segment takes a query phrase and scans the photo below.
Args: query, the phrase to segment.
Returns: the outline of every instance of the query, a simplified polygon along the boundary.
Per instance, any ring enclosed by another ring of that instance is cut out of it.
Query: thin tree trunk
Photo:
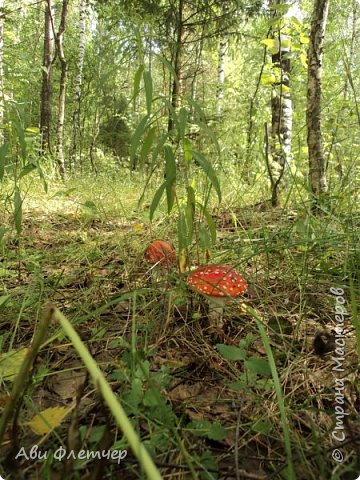
[[[73,128],[72,151],[72,162],[75,163],[76,154],[80,144],[80,151],[81,149],[81,108],[83,73],[83,68],[85,55],[86,37],[86,0],[81,0],[79,7],[79,22],[78,26],[79,34],[78,52],[77,67],[77,72],[75,80],[75,108],[73,114]]]
[[[222,33],[219,40],[218,49],[218,76],[217,80],[216,101],[216,118],[219,122],[222,116],[223,110],[224,91],[225,77],[225,57],[227,46],[227,41],[226,34]],[[222,5],[222,15],[225,17],[228,11],[227,5],[225,1]]]
[[[94,174],[97,175],[98,172],[96,164],[95,159],[94,151],[96,146],[96,142],[99,134],[100,128],[100,121],[99,116],[98,107],[96,107],[94,118],[94,121],[92,138],[90,146],[89,154],[90,158],[91,167]]]
[[[349,52],[347,59],[348,68],[351,72],[354,65],[354,56],[355,44],[357,33],[357,25],[358,11],[359,5],[358,0],[353,0],[352,12],[351,33],[351,38]],[[347,74],[345,78],[344,94],[344,98],[346,101],[349,97],[349,79]]]
[[[64,124],[65,118],[66,89],[67,75],[67,64],[63,47],[63,40],[66,27],[68,7],[68,0],[63,0],[59,30],[56,36],[56,46],[58,55],[61,65],[60,87],[59,92],[58,117],[56,147],[56,159],[60,175],[63,180],[65,179],[65,167],[63,147]]]
[[[184,0],[179,0],[179,5],[177,14],[176,35],[176,39],[174,59],[174,69],[176,77],[173,79],[171,97],[171,104],[175,111],[179,105],[179,101],[180,93],[182,89],[182,57],[183,41],[184,29],[183,20]],[[174,124],[174,119],[169,111],[168,128],[168,132],[172,131]]]
[[[281,30],[285,27],[280,27],[274,32],[273,37],[278,46],[278,51],[272,55],[272,64],[275,72],[279,72],[280,77],[278,82],[273,85],[271,103],[272,120],[271,125],[271,134],[270,149],[272,161],[272,167],[276,166],[273,172],[274,181],[272,185],[272,203],[274,206],[278,204],[278,191],[280,183],[291,160],[292,117],[292,102],[290,92],[290,60],[287,55],[290,51],[290,40],[288,36],[283,34]],[[287,5],[287,0],[283,0],[283,4]],[[283,17],[286,24],[286,13]],[[275,11],[276,17],[280,15]]]
[[[46,0],[45,17],[44,48],[43,60],[42,79],[41,101],[40,124],[40,130],[42,138],[41,143],[41,147],[42,151],[51,153],[51,126],[52,110],[51,106],[52,94],[52,68],[54,56],[54,9],[53,0]]]
[[[218,52],[218,76],[216,96],[216,118],[219,122],[222,116],[223,110],[224,91],[225,75],[225,55],[226,51],[227,43],[225,36],[222,36],[219,41]]]
[[[4,82],[3,59],[3,47],[4,25],[4,18],[3,14],[4,0],[0,0],[0,144],[4,144]]]
[[[320,202],[320,198],[328,189],[326,175],[326,162],[323,149],[323,145],[321,133],[321,118],[322,64],[324,38],[329,5],[329,0],[314,0],[314,4],[311,25],[308,55],[308,75],[307,98],[307,140],[309,156],[309,180],[313,204],[313,210],[317,211]]]

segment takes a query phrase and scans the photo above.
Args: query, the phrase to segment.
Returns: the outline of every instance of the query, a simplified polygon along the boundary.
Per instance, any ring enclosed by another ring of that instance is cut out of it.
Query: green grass
[[[240,184],[231,192],[227,189],[220,209],[211,203],[217,227],[217,244],[211,248],[210,263],[230,263],[244,273],[249,285],[247,298],[226,307],[224,332],[215,332],[209,328],[207,302],[186,289],[185,274],[165,273],[156,285],[151,282],[149,270],[143,259],[143,250],[150,239],[165,238],[177,243],[176,211],[167,217],[165,204],[161,204],[152,225],[148,222],[149,204],[158,185],[155,178],[142,203],[138,205],[142,175],[124,172],[115,176],[86,177],[70,180],[66,186],[52,184],[48,195],[29,182],[25,190],[22,234],[17,235],[13,226],[9,204],[1,211],[2,223],[6,228],[1,245],[0,345],[2,354],[30,344],[44,306],[50,300],[70,321],[98,366],[89,369],[103,372],[110,396],[120,402],[131,425],[163,477],[211,479],[221,478],[227,473],[241,477],[253,473],[259,478],[294,478],[299,479],[340,478],[346,472],[358,472],[355,443],[350,440],[342,449],[347,461],[337,465],[331,458],[335,390],[332,355],[318,356],[312,351],[315,332],[334,327],[334,297],[328,292],[331,287],[344,287],[348,311],[352,313],[346,320],[346,354],[345,367],[350,431],[357,431],[359,423],[355,400],[358,395],[359,329],[357,306],[359,299],[359,213],[348,197],[334,199],[335,209],[318,219],[307,214],[308,204],[297,197],[290,198],[286,207],[274,209],[250,200],[255,194]],[[40,441],[42,450],[55,451],[61,441],[66,448],[73,442],[85,450],[128,449],[130,454],[119,465],[73,460],[64,478],[79,478],[88,471],[99,468],[103,478],[146,478],[115,415],[110,414],[95,385],[87,381],[83,362],[59,325],[53,322],[36,362],[31,382],[26,387],[18,418],[20,443],[27,449]],[[49,407],[72,405],[74,413],[65,418],[55,430],[41,437],[34,434],[26,423],[37,413]],[[18,466],[29,474],[49,478],[56,472],[62,472],[65,464],[49,457],[45,462],[19,461]],[[189,253],[192,266],[205,257],[193,243]],[[2,399],[11,390],[12,382],[2,381]],[[71,433],[70,422],[81,432],[77,441]],[[10,447],[8,427],[3,452]],[[219,345],[231,347],[222,351]]]

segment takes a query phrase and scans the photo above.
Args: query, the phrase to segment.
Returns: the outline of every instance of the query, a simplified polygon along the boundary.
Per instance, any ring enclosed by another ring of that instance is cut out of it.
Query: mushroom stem
[[[211,297],[207,296],[207,297],[209,304],[209,315],[210,325],[213,327],[218,328],[222,328],[223,326],[223,320],[224,308],[226,299],[222,297]]]
[[[190,273],[187,280],[187,284],[195,290],[205,296],[208,300],[210,308],[209,317],[211,325],[221,329],[223,324],[222,317],[223,317],[224,305],[232,299],[237,297],[246,291],[247,287],[246,281],[243,278],[234,268],[228,265],[210,265],[199,267]]]

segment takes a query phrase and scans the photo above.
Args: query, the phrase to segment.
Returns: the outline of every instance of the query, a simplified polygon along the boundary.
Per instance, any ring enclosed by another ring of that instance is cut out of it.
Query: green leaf
[[[300,40],[301,44],[306,45],[308,45],[310,40],[308,39],[310,38],[304,35],[300,35]]]
[[[90,436],[87,432],[87,437],[91,443],[96,443],[96,444],[100,441],[104,434],[104,432],[107,427],[106,425],[100,425],[98,426],[92,426]]]
[[[156,56],[163,64],[167,69],[172,76],[176,83],[179,83],[178,80],[175,70],[171,63],[164,57],[162,55],[156,54]]]
[[[20,192],[18,187],[16,187],[14,195],[14,218],[16,230],[18,234],[20,234],[22,230],[22,217],[23,213],[22,208],[22,200]]]
[[[89,210],[93,213],[97,213],[98,211],[98,209],[96,205],[93,201],[89,200],[87,200],[83,205],[85,208]]]
[[[161,137],[153,151],[152,156],[151,164],[151,168],[154,168],[156,162],[159,154],[160,152],[163,148],[168,138],[168,133],[166,133],[161,136]]]
[[[217,422],[212,423],[208,420],[204,419],[205,420],[199,420],[191,421],[186,427],[195,435],[200,437],[204,437],[215,441],[219,441],[223,440],[226,436],[226,429]]]
[[[144,55],[144,50],[143,46],[144,46],[143,40],[142,38],[140,29],[136,26],[135,29],[135,34],[137,49],[138,58],[142,59]]]
[[[134,161],[136,152],[142,136],[146,128],[146,126],[148,119],[148,115],[147,115],[142,118],[142,119],[138,125],[133,135],[131,140],[130,151],[130,162],[133,167],[134,165]]]
[[[199,458],[199,465],[201,465],[204,469],[204,470],[201,474],[201,480],[214,480],[220,477],[218,477],[218,476],[211,473],[210,474],[211,470],[215,471],[219,471],[218,465],[217,461],[215,457],[215,453],[214,456],[210,450],[205,450]]]
[[[27,175],[36,169],[37,169],[37,165],[33,164],[34,163],[29,163],[22,169],[19,175],[19,179],[20,179]]]
[[[163,402],[158,390],[154,388],[150,388],[145,392],[143,400],[143,405],[149,407],[153,407],[160,406]]]
[[[219,352],[225,359],[233,361],[238,361],[245,360],[246,356],[247,355],[245,350],[235,346],[233,346],[222,344],[217,344],[216,347]]]
[[[303,53],[301,54],[300,55],[300,61],[303,67],[306,68],[308,67],[307,60],[307,55]]]
[[[21,155],[23,160],[25,160],[27,155],[27,148],[24,131],[23,127],[16,121],[14,119],[12,122],[16,130],[18,136],[19,142],[21,149]]]
[[[37,127],[29,127],[25,129],[25,132],[34,134],[38,134],[40,133],[40,129]]]
[[[19,372],[24,359],[28,350],[27,348],[22,348],[17,351],[13,350],[0,354],[0,380],[2,384],[4,380],[5,381],[13,381],[16,377]]]
[[[187,227],[187,244],[189,245],[191,244],[194,228],[194,224],[195,202],[195,193],[194,189],[190,186],[188,186],[187,189],[187,202],[185,210],[185,215]]]
[[[297,31],[300,29],[298,28],[296,28],[302,26],[302,21],[298,18],[295,16],[291,16],[290,19]]]
[[[136,99],[139,93],[140,89],[140,83],[143,71],[144,71],[144,65],[140,65],[135,74],[134,79],[134,84],[133,101],[133,105],[134,111],[136,108]]]
[[[48,185],[43,171],[40,165],[38,163],[37,168],[38,172],[41,180],[43,184],[44,191],[47,193],[48,193]]]
[[[144,71],[143,74],[144,83],[145,89],[146,100],[147,112],[149,116],[151,114],[151,110],[153,94],[153,86],[151,74],[149,71]]]
[[[166,190],[168,209],[168,213],[170,213],[172,209],[175,199],[175,193],[176,171],[176,166],[175,157],[172,149],[169,145],[165,145],[164,149],[165,153],[165,174]]]
[[[156,192],[154,196],[150,206],[149,215],[150,221],[152,221],[154,214],[157,208],[163,194],[165,190],[166,186],[166,182],[167,181],[163,182]]]
[[[0,308],[4,307],[8,301],[11,297],[10,295],[2,295],[4,296],[0,296]]]
[[[143,167],[146,161],[146,159],[148,155],[154,141],[156,132],[156,128],[154,127],[149,130],[149,131],[143,143],[140,153],[140,158],[141,166]]]
[[[261,39],[261,43],[272,49],[274,49],[278,50],[278,45],[279,43],[277,39],[267,38],[262,40]]]
[[[271,375],[271,371],[268,360],[262,359],[263,358],[252,356],[254,357],[251,357],[245,361],[245,365],[247,369],[257,374],[264,376],[269,376]]]
[[[249,388],[249,383],[245,380],[247,379],[241,379],[241,380],[234,382],[229,383],[228,386],[230,389],[238,391],[244,390]]]
[[[216,225],[214,221],[212,216],[204,206],[202,210],[203,211],[209,230],[211,238],[212,243],[215,244],[216,240]]]
[[[0,146],[0,181],[2,181],[4,177],[6,160],[7,153],[9,148],[9,144],[8,143],[4,143],[4,144]]]
[[[192,156],[191,149],[192,151],[192,145],[191,141],[186,138],[184,138],[183,141],[183,147],[184,155],[184,159],[187,165],[190,165],[190,163],[193,157]]]
[[[188,231],[186,223],[186,218],[183,212],[180,211],[179,214],[178,221],[178,225],[177,232],[178,230],[179,249],[180,251],[188,246]]]
[[[216,192],[218,197],[219,203],[221,202],[221,190],[219,181],[215,172],[213,168],[204,155],[199,152],[195,151],[190,151],[193,156],[197,161],[199,165],[202,169],[207,177],[208,177]]]
[[[185,132],[188,119],[188,115],[189,113],[187,109],[183,107],[179,110],[178,117],[179,120],[178,125],[178,140],[184,139],[185,137]]]
[[[264,420],[259,419],[255,421],[251,428],[252,428],[252,430],[258,433],[265,434],[263,435],[268,435],[271,431],[273,428],[273,426],[271,422]]]
[[[170,183],[176,179],[176,165],[174,153],[172,147],[169,145],[165,145],[164,149],[165,157],[165,176],[166,180],[170,182]]]
[[[213,142],[216,148],[217,153],[220,154],[220,147],[218,143],[217,139],[214,133],[205,123],[201,122],[197,122],[197,124],[200,128]]]
[[[290,49],[291,45],[291,39],[287,38],[283,38],[282,40],[281,38],[281,49],[284,50]]]
[[[8,229],[4,226],[1,226],[0,229],[0,243],[1,245],[4,236],[7,230]]]
[[[143,395],[143,382],[138,378],[134,378],[131,383],[131,390],[123,394],[122,399],[124,402],[128,407],[131,412],[136,411],[142,399]]]
[[[167,200],[168,210],[168,214],[170,214],[173,207],[174,202],[176,197],[176,189],[174,181],[172,184],[167,184],[166,189]]]
[[[211,238],[208,231],[204,226],[200,224],[198,228],[199,239],[200,247],[203,250],[208,250],[211,246]]]
[[[283,84],[282,83],[281,88],[282,92],[285,93],[285,94],[290,92],[290,88],[287,86]]]
[[[198,115],[200,121],[205,121],[205,114],[200,105],[197,101],[194,100],[190,97],[187,98],[189,104],[193,107],[195,111]]]
[[[158,165],[158,157],[160,152],[163,148],[165,143],[168,138],[168,133],[164,133],[161,137],[153,151],[149,175],[147,176],[145,184],[139,199],[138,203],[139,207],[142,204],[145,194],[146,191],[151,179],[157,169]]]
[[[264,73],[261,76],[261,84],[265,86],[266,85],[273,85],[277,80],[276,76],[272,74],[268,74]]]
[[[284,14],[288,11],[291,5],[289,4],[279,3],[275,3],[277,4],[270,4],[269,7],[270,9],[275,11],[276,13],[284,15],[282,14]]]
[[[74,187],[73,187],[66,190],[61,190],[54,193],[53,197],[70,197],[72,193],[76,192],[78,190]]]

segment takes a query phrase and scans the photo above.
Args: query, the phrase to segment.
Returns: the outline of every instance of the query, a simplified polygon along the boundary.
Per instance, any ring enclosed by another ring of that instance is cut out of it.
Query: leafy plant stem
[[[1,444],[7,425],[17,405],[21,395],[27,385],[28,384],[34,362],[48,329],[48,327],[52,317],[52,310],[48,309],[44,314],[36,331],[32,344],[26,354],[18,374],[14,382],[10,398],[6,404],[0,420],[0,444]]]
[[[269,340],[261,320],[252,308],[248,307],[248,311],[253,318],[254,318],[261,336],[268,359],[274,384],[276,394],[280,413],[283,432],[284,436],[285,450],[287,458],[287,471],[289,480],[295,480],[296,476],[293,464],[291,446],[289,426],[285,406],[284,399],[276,366]]]
[[[147,475],[149,480],[162,480],[161,475],[145,447],[140,440],[125,412],[97,364],[67,318],[55,307],[50,307],[53,317],[59,321],[63,329],[81,358],[109,408],[119,426],[122,430],[140,464]]]

